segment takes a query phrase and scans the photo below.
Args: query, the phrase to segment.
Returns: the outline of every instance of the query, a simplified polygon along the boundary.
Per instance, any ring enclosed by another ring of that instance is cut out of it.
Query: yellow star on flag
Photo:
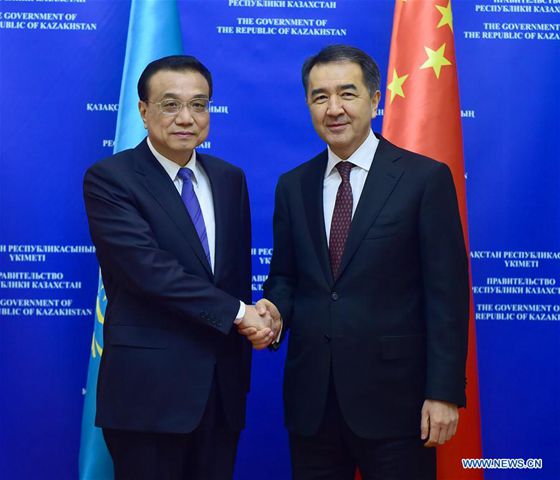
[[[390,104],[393,100],[396,95],[400,96],[404,98],[405,97],[402,86],[404,82],[405,82],[409,75],[404,75],[399,77],[395,68],[393,72],[393,77],[391,83],[387,85],[387,89],[391,91]]]
[[[436,78],[440,79],[439,78],[442,67],[451,65],[451,62],[444,56],[446,44],[444,42],[437,51],[435,51],[427,47],[424,47],[428,58],[420,68],[421,69],[429,68],[433,68]]]
[[[447,6],[434,5],[442,16],[436,28],[440,28],[446,25],[453,31],[453,23],[451,5],[451,0],[449,0]]]

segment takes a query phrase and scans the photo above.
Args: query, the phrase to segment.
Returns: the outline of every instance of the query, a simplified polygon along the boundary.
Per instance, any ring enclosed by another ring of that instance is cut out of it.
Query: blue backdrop
[[[129,1],[89,0],[5,0],[0,2],[0,308],[0,477],[8,479],[76,479],[83,396],[91,342],[98,270],[87,228],[81,193],[82,174],[89,165],[112,153],[130,7]],[[464,136],[471,251],[476,316],[484,457],[543,458],[543,470],[486,471],[486,479],[560,479],[560,121],[560,4],[555,0],[455,0],[453,5]],[[279,174],[306,160],[325,147],[312,129],[299,76],[302,61],[328,43],[350,43],[368,51],[386,73],[394,0],[343,0],[327,2],[184,0],[179,2],[184,51],[200,58],[214,74],[215,89],[210,136],[202,149],[245,168],[252,198],[255,299],[259,298],[271,253],[271,218],[274,188]],[[281,393],[282,349],[279,353],[259,352],[254,355],[253,384],[249,401],[248,427],[242,436],[236,474],[238,479],[289,479],[287,437],[282,426]],[[373,123],[374,130],[381,131],[382,114]]]

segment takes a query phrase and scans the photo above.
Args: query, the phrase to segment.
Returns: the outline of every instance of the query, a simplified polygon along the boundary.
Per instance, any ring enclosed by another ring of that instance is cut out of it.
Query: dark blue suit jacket
[[[140,431],[188,433],[196,428],[203,414],[214,374],[222,397],[227,420],[235,431],[244,426],[246,394],[249,388],[251,351],[249,342],[238,334],[233,324],[241,300],[251,303],[250,213],[245,177],[241,170],[215,157],[197,153],[197,159],[209,177],[213,196],[216,223],[215,270],[213,275],[195,229],[180,196],[168,175],[152,154],[145,140],[135,148],[122,152],[96,164],[87,171],[84,181],[84,196],[91,234],[101,269],[108,301],[104,327],[104,349],[99,372],[96,425],[109,428]]]
[[[343,416],[352,430],[362,438],[391,438],[403,436],[419,436],[421,406],[426,397],[465,405],[465,368],[469,299],[467,258],[452,177],[446,165],[399,148],[380,137],[380,142],[353,218],[338,277],[333,279],[330,267],[323,212],[323,182],[327,160],[327,151],[282,176],[278,181],[274,218],[274,248],[269,277],[264,287],[264,295],[277,305],[284,319],[284,331],[290,331],[284,383],[285,419],[287,427],[293,434],[310,435],[316,431],[322,419],[331,371]]]

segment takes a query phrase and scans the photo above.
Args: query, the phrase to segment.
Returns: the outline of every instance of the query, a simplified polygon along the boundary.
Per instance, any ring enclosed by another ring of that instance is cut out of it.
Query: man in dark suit
[[[351,480],[358,466],[364,480],[420,480],[435,479],[435,450],[431,447],[445,443],[456,433],[459,407],[465,405],[465,371],[469,297],[467,260],[453,181],[447,165],[399,148],[371,131],[371,119],[375,117],[380,97],[380,73],[374,61],[359,49],[341,45],[327,47],[303,64],[303,81],[313,124],[320,137],[328,144],[328,150],[280,177],[277,188],[274,217],[274,251],[264,293],[266,299],[257,304],[257,309],[266,309],[284,321],[283,332],[290,331],[284,382],[285,423],[289,431],[294,479]]]
[[[135,148],[119,153],[92,166],[85,175],[84,194],[90,230],[101,269],[108,301],[104,327],[104,349],[99,372],[96,425],[101,427],[114,463],[116,479],[143,480],[220,480],[231,479],[239,433],[245,422],[245,401],[250,379],[250,345],[233,326],[254,326],[262,336],[273,335],[270,317],[259,317],[251,303],[250,211],[244,172],[225,161],[194,151],[207,137],[212,83],[210,72],[193,56],[173,56],[154,61],[148,65],[138,81],[139,111],[149,136]]]

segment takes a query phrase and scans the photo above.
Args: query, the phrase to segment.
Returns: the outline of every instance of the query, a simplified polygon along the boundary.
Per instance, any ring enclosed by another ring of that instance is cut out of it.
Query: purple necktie
[[[351,170],[355,165],[346,161],[341,161],[336,166],[342,179],[337,192],[334,210],[331,224],[329,240],[329,250],[331,265],[333,276],[336,279],[339,272],[340,265],[352,219],[353,198],[351,185],[349,179]]]
[[[200,240],[210,266],[211,264],[206,228],[200,205],[194,190],[192,181],[193,171],[188,168],[181,168],[177,175],[183,180],[183,185],[181,195],[183,201],[191,218]]]

